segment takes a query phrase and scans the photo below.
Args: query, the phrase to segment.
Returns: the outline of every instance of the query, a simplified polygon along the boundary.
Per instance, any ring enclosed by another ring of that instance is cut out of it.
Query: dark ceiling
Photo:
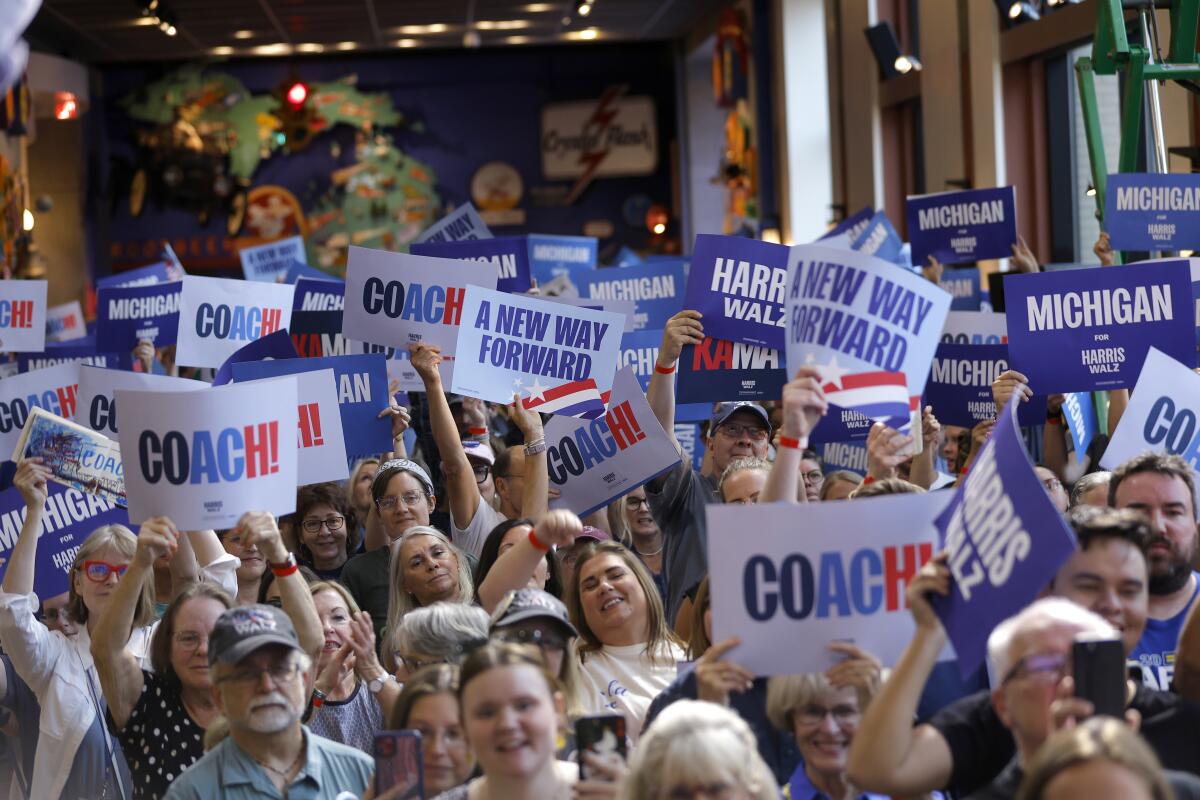
[[[576,13],[577,2],[533,2],[513,0],[159,0],[154,12],[175,26],[176,35],[168,36],[143,11],[153,0],[45,0],[27,36],[35,47],[86,62],[109,62],[188,59],[207,56],[261,56],[360,51],[383,51],[408,47],[462,48],[466,32],[474,28],[484,46],[518,46],[530,44],[571,43],[584,47],[591,41],[643,41],[680,38],[723,3],[719,0],[595,0],[586,18]]]

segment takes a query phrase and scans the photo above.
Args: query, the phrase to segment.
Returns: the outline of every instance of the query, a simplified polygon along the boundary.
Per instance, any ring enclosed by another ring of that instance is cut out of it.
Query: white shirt
[[[628,736],[631,744],[636,744],[650,704],[676,677],[678,662],[686,659],[682,649],[671,642],[661,646],[658,657],[652,660],[646,652],[646,645],[610,646],[584,654],[580,668],[582,701],[585,713],[590,715],[620,713],[625,717]]]
[[[491,507],[481,496],[475,513],[465,529],[459,529],[452,519],[452,541],[460,549],[478,558],[489,534],[496,526],[508,520],[505,515]]]

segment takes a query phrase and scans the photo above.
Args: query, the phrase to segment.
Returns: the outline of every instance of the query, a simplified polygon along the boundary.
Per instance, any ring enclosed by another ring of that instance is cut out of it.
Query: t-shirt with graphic
[[[1130,661],[1140,666],[1144,684],[1150,688],[1166,691],[1170,691],[1175,665],[1175,656],[1181,631],[1188,613],[1200,594],[1200,572],[1193,571],[1193,578],[1195,586],[1192,596],[1188,603],[1179,613],[1168,619],[1162,620],[1147,618],[1144,632],[1130,657]]]
[[[632,745],[636,743],[651,702],[677,677],[677,663],[686,659],[681,648],[672,643],[663,643],[655,659],[646,652],[646,645],[610,646],[584,654],[580,669],[582,702],[586,713],[590,715],[620,713],[626,718],[627,734]]]

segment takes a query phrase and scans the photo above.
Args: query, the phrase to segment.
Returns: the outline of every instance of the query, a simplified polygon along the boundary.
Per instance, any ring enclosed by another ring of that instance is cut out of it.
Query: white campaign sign
[[[80,365],[76,362],[57,365],[20,374],[0,380],[0,452],[7,453],[13,452],[29,414],[35,406],[67,419],[72,419],[75,414]]]
[[[824,671],[839,659],[825,647],[832,641],[850,641],[879,658],[884,666],[892,666],[914,634],[915,626],[905,603],[906,586],[939,545],[934,521],[954,496],[951,491],[864,498],[847,503],[708,505],[707,530],[714,642],[736,635],[742,642],[729,657],[760,677]]]
[[[298,485],[345,480],[349,475],[335,373],[333,368],[295,373],[297,393],[297,424]],[[278,380],[271,378],[258,381],[243,382],[250,385]]]
[[[86,337],[87,333],[82,307],[78,299],[68,303],[55,306],[47,310],[46,324],[47,332],[46,339],[50,342],[63,342]]]
[[[607,413],[591,421],[556,415],[546,424],[547,462],[551,485],[561,491],[561,496],[550,503],[551,507],[568,509],[583,517],[679,464],[680,455],[656,419],[631,368],[625,367],[616,373]]]
[[[286,331],[290,324],[294,290],[292,285],[240,280],[186,276],[183,280],[177,348],[177,363],[186,366],[218,368],[236,351],[245,345],[276,331]]]
[[[232,527],[246,511],[268,511],[278,516],[294,512],[297,482],[297,389],[294,375],[266,381],[232,384],[195,392],[157,392],[117,390],[115,399],[123,414],[119,433],[131,522],[140,523],[153,516],[168,515],[183,531]]]
[[[209,388],[209,384],[200,381],[161,375],[148,374],[84,365],[79,367],[79,388],[75,422],[113,439],[117,437],[118,429],[115,392],[120,389],[166,392],[196,391]]]
[[[261,245],[240,249],[239,254],[246,280],[274,282],[283,278],[294,262],[307,263],[303,238],[299,235]]]
[[[1007,319],[1005,314],[980,311],[949,311],[939,339],[941,343],[962,344],[1001,344],[1007,342]]]
[[[0,353],[33,352],[42,352],[45,348],[47,316],[47,280],[22,280],[12,279],[0,281]]]

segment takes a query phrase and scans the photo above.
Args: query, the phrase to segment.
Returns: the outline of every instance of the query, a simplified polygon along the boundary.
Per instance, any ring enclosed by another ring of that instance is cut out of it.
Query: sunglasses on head
[[[81,569],[87,578],[93,582],[100,583],[106,582],[110,574],[115,573],[118,578],[122,577],[128,569],[128,565],[116,565],[101,561],[95,561],[89,560],[82,563]]]

